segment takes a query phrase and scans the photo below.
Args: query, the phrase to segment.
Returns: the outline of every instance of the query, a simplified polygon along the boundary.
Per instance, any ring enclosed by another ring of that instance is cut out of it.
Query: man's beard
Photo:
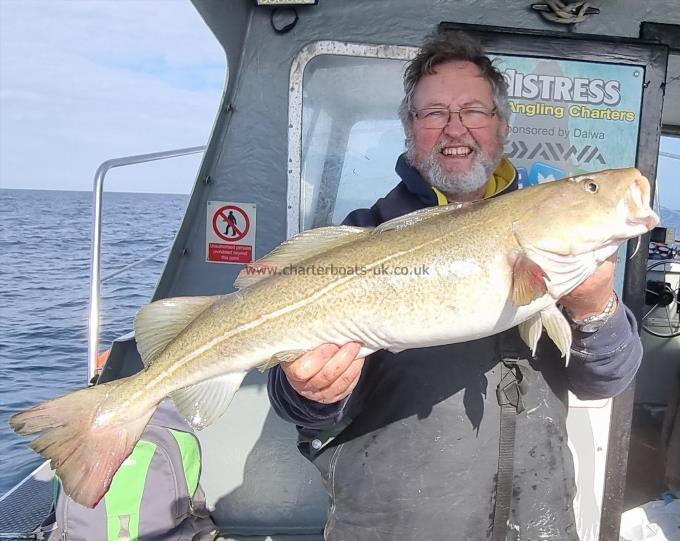
[[[415,145],[412,136],[407,136],[406,142],[407,148],[407,157],[412,166],[418,170],[427,182],[446,194],[455,194],[460,195],[477,193],[486,185],[490,177],[497,167],[501,157],[504,142],[502,138],[499,145],[499,153],[494,157],[481,150],[472,137],[468,135],[467,136],[455,139],[445,136],[440,139],[427,157],[419,160],[415,155]],[[442,149],[453,144],[465,144],[474,150],[474,159],[471,168],[465,172],[447,172],[443,170],[440,160]],[[500,132],[499,137],[503,137]]]

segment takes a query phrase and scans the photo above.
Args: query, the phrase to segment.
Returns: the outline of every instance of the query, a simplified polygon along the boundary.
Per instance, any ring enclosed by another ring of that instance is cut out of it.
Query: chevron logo
[[[594,161],[606,166],[606,160],[597,146],[587,145],[581,148],[574,145],[567,147],[559,143],[540,142],[531,148],[523,141],[511,141],[506,146],[506,154],[509,159],[525,159],[529,160],[540,159],[548,161],[557,161],[573,159],[578,163],[588,164]]]

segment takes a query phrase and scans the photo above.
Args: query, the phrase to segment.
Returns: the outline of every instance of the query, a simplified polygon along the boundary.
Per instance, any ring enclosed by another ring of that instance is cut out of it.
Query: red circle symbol
[[[228,242],[235,242],[244,238],[250,230],[250,221],[246,211],[236,206],[228,205],[220,208],[214,213],[212,220],[212,226],[215,233],[218,237]]]

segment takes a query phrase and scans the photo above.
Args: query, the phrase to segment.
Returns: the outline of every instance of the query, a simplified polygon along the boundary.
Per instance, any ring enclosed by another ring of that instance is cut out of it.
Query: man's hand
[[[602,313],[606,307],[611,297],[613,289],[617,254],[615,253],[601,264],[590,277],[571,292],[560,299],[559,303],[563,305],[567,310],[572,318],[576,320],[582,320],[590,316]]]
[[[308,399],[322,403],[333,403],[341,400],[349,395],[356,386],[365,360],[363,357],[357,358],[362,345],[356,342],[350,342],[340,347],[334,344],[323,344],[303,355],[294,361],[280,365],[293,389],[298,393]]]

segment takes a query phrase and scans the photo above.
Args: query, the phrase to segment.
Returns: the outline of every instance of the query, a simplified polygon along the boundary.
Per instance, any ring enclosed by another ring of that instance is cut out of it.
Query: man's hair
[[[413,103],[416,87],[419,81],[426,75],[433,74],[437,65],[451,61],[467,61],[476,65],[480,70],[482,76],[488,81],[491,86],[493,101],[500,118],[507,121],[510,113],[506,83],[504,77],[487,56],[480,42],[466,33],[458,31],[433,32],[427,36],[421,48],[416,56],[407,66],[403,77],[405,94],[399,109],[399,115],[405,130],[410,131],[412,116],[414,112]]]

